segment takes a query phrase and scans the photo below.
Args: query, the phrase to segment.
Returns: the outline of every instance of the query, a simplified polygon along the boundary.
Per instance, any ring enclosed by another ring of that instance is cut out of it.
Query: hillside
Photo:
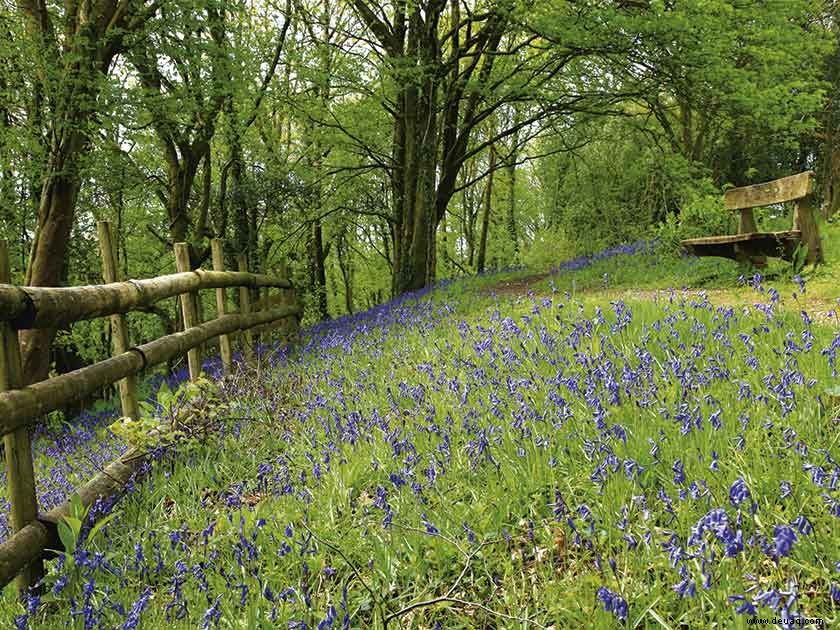
[[[174,455],[162,452],[156,465],[117,507],[99,506],[111,519],[86,538],[86,526],[74,553],[54,564],[44,595],[19,606],[8,592],[0,602],[0,620],[23,627],[136,628],[562,627],[568,624],[654,626],[744,623],[748,615],[835,618],[840,552],[835,400],[825,392],[836,380],[836,356],[840,343],[834,327],[780,305],[781,295],[757,276],[744,280],[736,304],[693,291],[623,296],[622,274],[645,268],[675,273],[676,263],[662,267],[659,250],[641,246],[570,264],[539,280],[526,272],[457,281],[306,330],[297,347],[266,349],[258,365],[222,382],[208,381],[180,400],[165,402],[160,415],[178,418],[187,438]],[[108,421],[103,413],[64,433],[39,436],[40,463],[55,482],[41,491],[44,502],[61,500],[72,485],[124,447],[117,438],[94,450]],[[784,301],[805,304],[833,272],[832,262],[801,286],[783,280]],[[652,289],[664,281],[647,273]]]

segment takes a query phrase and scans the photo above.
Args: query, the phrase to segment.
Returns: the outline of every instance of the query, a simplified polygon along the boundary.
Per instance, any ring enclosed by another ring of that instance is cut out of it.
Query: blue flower
[[[743,479],[739,478],[734,482],[730,488],[729,493],[730,502],[734,507],[738,507],[743,501],[750,498],[750,492]]]
[[[427,533],[431,535],[439,535],[440,531],[435,525],[430,522],[425,512],[421,514],[421,519]]]
[[[623,621],[627,619],[629,608],[626,600],[617,593],[612,592],[607,588],[601,585],[597,592],[597,596],[603,603],[605,611],[613,614],[618,620]]]
[[[214,603],[205,612],[202,618],[202,630],[209,630],[212,623],[217,628],[219,627],[221,616],[220,604],[221,600],[221,595],[216,597]]]
[[[560,523],[568,510],[567,505],[560,491],[561,490],[555,490],[554,497],[555,495],[555,500],[553,506],[553,511],[555,518]]]
[[[672,587],[673,590],[682,598],[693,598],[696,594],[696,586],[695,582],[687,577],[685,577],[682,581]]]
[[[791,495],[792,491],[791,484],[785,480],[781,480],[780,483],[780,499],[785,500]]]
[[[733,595],[728,597],[729,601],[733,603],[738,603],[738,606],[735,613],[740,615],[745,614],[752,616],[757,615],[757,608],[755,604],[742,595]]]
[[[795,531],[790,527],[786,525],[783,525],[774,527],[774,536],[776,557],[785,557],[789,555],[792,547],[797,538]]]
[[[122,627],[125,630],[133,630],[139,626],[141,613],[145,610],[152,595],[151,589],[146,588],[141,594],[137,601],[134,602],[126,620]]]
[[[686,478],[682,461],[678,459],[674,463],[672,467],[672,471],[674,472],[674,484],[679,485],[683,484],[685,482]]]
[[[805,535],[809,535],[813,530],[813,526],[806,516],[802,515],[799,515],[792,521],[791,526],[795,528],[799,533]]]

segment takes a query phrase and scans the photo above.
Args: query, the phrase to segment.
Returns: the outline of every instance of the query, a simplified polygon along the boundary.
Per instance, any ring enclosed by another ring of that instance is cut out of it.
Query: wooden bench
[[[697,256],[716,256],[729,258],[742,262],[750,261],[761,266],[767,257],[777,257],[793,262],[798,246],[807,246],[807,263],[823,262],[821,242],[813,210],[814,175],[811,170],[799,174],[756,185],[731,189],[725,193],[724,202],[727,210],[740,211],[738,234],[687,239],[680,242],[691,253]],[[758,232],[752,208],[782,203],[795,201],[792,230],[773,232]]]

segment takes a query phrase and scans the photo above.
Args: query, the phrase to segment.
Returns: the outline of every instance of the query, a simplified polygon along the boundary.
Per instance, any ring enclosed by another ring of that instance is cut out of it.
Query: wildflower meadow
[[[797,278],[795,295],[782,296],[758,275],[742,279],[746,305],[716,305],[702,292],[671,291],[651,300],[603,300],[551,287],[567,272],[560,269],[545,291],[503,296],[466,279],[307,329],[295,345],[265,347],[257,364],[225,379],[210,379],[188,398],[175,398],[171,413],[199,405],[213,431],[179,449],[163,450],[120,503],[93,506],[102,525],[91,528],[86,514],[72,550],[54,561],[40,591],[19,604],[9,593],[0,602],[2,624],[25,628],[387,628],[734,627],[754,617],[835,620],[840,602],[840,485],[836,383],[840,334],[802,312],[779,308],[781,298],[805,301],[809,287]],[[126,447],[105,428],[114,420],[103,412],[38,436],[39,463],[44,467],[42,501],[63,498],[100,463]],[[629,248],[612,257],[646,256],[644,248]]]

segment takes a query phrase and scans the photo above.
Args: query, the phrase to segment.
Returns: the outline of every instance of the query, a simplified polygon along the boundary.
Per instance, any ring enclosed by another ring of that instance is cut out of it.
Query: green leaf
[[[794,273],[796,274],[800,273],[807,263],[808,252],[808,248],[807,244],[801,242],[796,248],[794,252],[792,264]]]
[[[70,526],[65,521],[59,521],[57,526],[58,534],[65,551],[70,554],[71,554],[75,551],[77,538]]]
[[[87,537],[88,542],[94,539],[98,532],[99,532],[115,518],[116,514],[112,514],[97,522],[91,529]]]
[[[655,611],[652,607],[648,610],[648,614],[659,623],[659,625],[667,630],[672,630],[672,627]]]
[[[70,501],[71,509],[71,513],[75,518],[79,520],[83,520],[86,510],[81,500],[80,496],[75,492]]]
[[[82,524],[82,520],[72,516],[68,516],[64,517],[63,521],[71,530],[77,539],[81,530]]]

